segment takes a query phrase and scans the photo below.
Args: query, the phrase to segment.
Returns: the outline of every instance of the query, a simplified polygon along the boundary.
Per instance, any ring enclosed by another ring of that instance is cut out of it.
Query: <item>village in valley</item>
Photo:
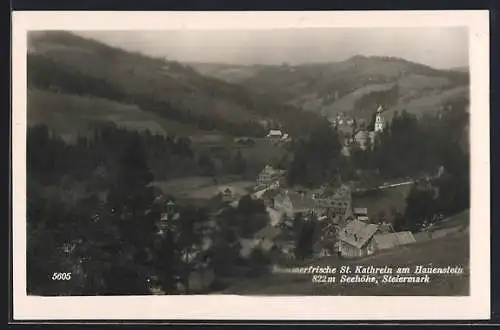
[[[331,295],[468,295],[469,231],[469,67],[449,69],[394,56],[388,49],[381,55],[365,56],[359,51],[334,59],[338,46],[332,43],[323,62],[308,58],[291,64],[286,46],[276,53],[286,55],[274,64],[252,63],[248,64],[208,63],[200,51],[202,62],[117,47],[105,40],[103,32],[31,31],[28,38],[27,69],[27,230],[27,291],[33,295],[262,294]],[[312,285],[310,276],[274,273],[275,267],[358,265],[459,265],[467,269],[462,276],[437,280],[425,286],[330,286]],[[291,41],[301,33],[283,31],[245,32],[245,39],[287,41],[294,47],[304,43]],[[178,39],[158,31],[161,41],[175,49],[191,42],[179,42],[192,32],[181,31]],[[52,281],[48,275],[57,270],[72,271],[72,281]],[[245,48],[241,53],[264,51],[263,60],[269,56],[267,46]],[[372,28],[347,39],[346,45],[362,40]],[[317,33],[304,29],[303,40],[315,40]],[[139,36],[137,44],[147,48],[153,44]],[[204,40],[214,35],[206,31],[194,33]],[[323,35],[324,42],[331,42],[333,30]],[[216,58],[226,53],[228,45],[225,41]],[[127,32],[108,32],[132,40]],[[317,56],[308,48],[305,54]]]
[[[385,190],[404,188],[406,192],[413,186],[426,185],[434,178],[439,178],[444,172],[442,165],[433,176],[416,179],[406,178],[369,187],[357,183],[327,182],[312,189],[301,186],[287,186],[286,170],[267,164],[255,179],[255,183],[244,188],[230,183],[219,185],[210,198],[210,202],[203,203],[213,209],[204,231],[203,243],[198,250],[194,250],[187,258],[191,260],[206,260],[191,273],[189,288],[192,292],[212,292],[218,278],[209,261],[214,244],[213,233],[220,230],[219,217],[228,210],[238,209],[242,201],[246,204],[252,201],[257,205],[262,205],[267,215],[266,220],[250,236],[245,235],[235,240],[228,247],[237,253],[236,259],[240,260],[239,264],[254,267],[252,259],[261,258],[266,270],[281,265],[293,265],[298,262],[320,260],[326,257],[335,260],[358,260],[387,251],[393,251],[412,244],[426,241],[464,230],[468,225],[462,218],[455,224],[446,228],[434,225],[444,219],[441,214],[436,213],[423,222],[417,233],[408,230],[396,231],[393,225],[394,218],[385,219],[390,207],[382,208],[376,216],[363,204],[363,196],[357,202],[355,197],[379,193]],[[373,129],[369,130],[363,120],[356,124],[356,119],[348,117],[341,113],[329,120],[332,130],[338,133],[343,157],[349,157],[351,148],[358,148],[363,151],[374,146],[377,135],[383,132],[386,124],[382,106],[378,106],[375,111]],[[165,206],[160,228],[175,228],[175,222],[179,217],[174,200],[161,193],[156,200]],[[285,146],[293,140],[282,128],[270,130],[265,139],[271,145]],[[301,243],[300,233],[307,225],[311,225],[310,241],[301,254],[298,250]],[[233,140],[239,144],[252,144],[253,139],[244,137]],[[238,280],[247,276],[243,272],[236,276]],[[238,264],[225,266],[231,268],[238,268]],[[250,215],[245,221],[254,221]],[[266,274],[265,270],[256,274]],[[373,199],[377,204],[377,196]]]

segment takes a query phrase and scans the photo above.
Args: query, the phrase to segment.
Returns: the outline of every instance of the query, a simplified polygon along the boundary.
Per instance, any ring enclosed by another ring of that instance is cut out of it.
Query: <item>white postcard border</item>
[[[180,319],[193,320],[256,320],[397,320],[486,319],[490,317],[490,197],[489,126],[489,11],[426,11],[304,12],[50,12],[13,12],[12,21],[12,105],[13,243],[13,295],[15,320],[83,320],[88,319],[111,320],[133,319],[168,320]],[[219,295],[185,296],[56,297],[36,297],[26,295],[26,132],[26,31],[31,30],[151,30],[174,29],[238,29],[333,27],[369,27],[467,26],[469,30],[469,55],[471,78],[471,194],[470,297],[359,297],[350,296],[314,297],[299,296],[287,297],[254,297]]]

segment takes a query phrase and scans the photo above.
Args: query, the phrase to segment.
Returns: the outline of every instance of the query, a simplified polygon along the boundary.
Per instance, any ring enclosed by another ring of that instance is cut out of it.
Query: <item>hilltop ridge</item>
[[[163,118],[190,125],[195,129],[210,131],[217,131],[233,135],[263,136],[268,128],[263,123],[276,123],[280,126],[286,126],[289,131],[297,135],[310,130],[323,119],[319,116],[305,113],[291,105],[287,105],[273,101],[270,97],[256,95],[237,85],[200,74],[190,67],[177,62],[126,51],[64,31],[45,31],[41,32],[30,32],[29,38],[28,71],[28,85],[31,90],[40,90],[82,96],[103,98],[130,105],[135,105],[144,111],[153,113]],[[57,95],[53,95],[53,102],[57,102]],[[39,111],[29,107],[28,112]],[[39,93],[32,93],[32,97],[36,98]]]

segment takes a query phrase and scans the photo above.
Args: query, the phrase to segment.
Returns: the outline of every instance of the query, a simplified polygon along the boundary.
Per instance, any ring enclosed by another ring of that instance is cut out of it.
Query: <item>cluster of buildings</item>
[[[272,143],[276,144],[279,143],[287,143],[292,141],[292,140],[291,136],[287,133],[279,129],[271,129],[266,136],[266,139]]]
[[[350,156],[350,149],[355,142],[361,150],[366,150],[374,145],[376,135],[384,131],[385,124],[385,120],[382,114],[384,110],[380,105],[376,111],[375,121],[373,129],[368,129],[364,123],[357,123],[355,119],[346,116],[341,112],[334,118],[329,121],[338,132],[343,146],[342,153],[346,156]]]
[[[321,232],[316,235],[313,249],[316,256],[340,255],[346,258],[353,258],[366,256],[379,251],[415,242],[412,232],[395,232],[391,225],[387,223],[381,223],[375,224],[370,222],[367,208],[353,208],[352,197],[350,188],[344,185],[334,188],[325,186],[314,190],[302,189],[288,189],[284,183],[285,171],[279,170],[267,165],[258,177],[252,198],[263,200],[271,220],[268,226],[257,232],[253,238],[241,240],[241,257],[249,256],[253,249],[260,248],[264,252],[292,258],[295,244],[295,237],[288,232],[285,223],[295,221],[300,217],[305,220],[316,219],[321,223]]]

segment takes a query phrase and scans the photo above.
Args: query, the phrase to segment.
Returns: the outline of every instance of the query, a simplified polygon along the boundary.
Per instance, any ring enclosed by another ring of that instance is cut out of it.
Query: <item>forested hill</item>
[[[331,117],[340,112],[349,113],[357,118],[368,119],[371,113],[377,108],[377,104],[383,104],[387,115],[392,116],[395,112],[404,110],[417,115],[424,113],[434,113],[439,109],[441,104],[468,98],[469,82],[468,70],[464,68],[457,70],[441,70],[395,57],[363,56],[358,55],[339,62],[294,65],[268,66],[255,65],[249,66],[232,66],[221,64],[192,63],[191,65],[201,73],[240,84],[253,93],[271,95],[282,102],[290,104],[305,110]]]
[[[268,128],[267,123],[286,127],[290,133],[297,135],[311,131],[323,118],[314,114],[306,113],[292,106],[277,103],[265,96],[257,96],[234,84],[201,75],[196,71],[177,62],[129,52],[66,32],[58,31],[30,32],[29,39],[28,70],[28,90],[36,92],[29,95],[28,104],[29,116],[34,115],[38,120],[51,125],[51,116],[38,107],[31,107],[30,104],[39,104],[37,98],[43,94],[46,100],[45,108],[58,104],[59,96],[75,95],[91,99],[108,100],[136,108],[175,122],[187,124],[197,129],[223,132],[235,135],[247,135],[258,136],[263,135]],[[107,112],[103,112],[101,116],[94,111],[93,120],[113,121]],[[148,117],[149,122],[156,118]]]

